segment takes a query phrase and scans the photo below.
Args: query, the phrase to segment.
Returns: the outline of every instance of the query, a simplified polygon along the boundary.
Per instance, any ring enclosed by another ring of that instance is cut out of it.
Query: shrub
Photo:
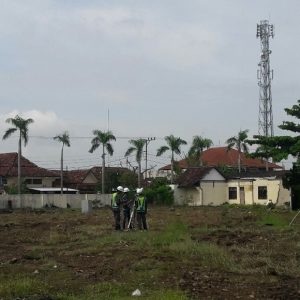
[[[149,203],[161,204],[164,205],[172,205],[174,201],[174,197],[172,189],[169,186],[165,185],[157,185],[159,186],[150,187],[145,189],[145,195],[147,198]]]

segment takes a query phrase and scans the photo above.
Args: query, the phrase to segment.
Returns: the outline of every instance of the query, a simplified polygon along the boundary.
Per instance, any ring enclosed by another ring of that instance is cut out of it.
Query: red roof
[[[210,148],[202,152],[202,160],[205,166],[217,167],[220,166],[237,167],[238,155],[238,150],[234,149],[227,150],[227,147],[218,147],[214,148]],[[246,157],[245,153],[241,153],[241,166],[245,168],[254,168],[261,169],[265,168],[265,162],[264,160]],[[187,169],[188,167],[186,160],[180,160],[177,165],[182,169]],[[269,163],[269,169],[282,169],[282,167],[273,163]],[[167,166],[160,168],[160,170],[171,170],[171,165],[167,165]]]
[[[64,181],[65,181],[70,184],[79,184],[83,182],[83,181],[86,177],[90,171],[90,169],[81,169],[79,170],[75,170],[65,171],[64,174]]]
[[[96,166],[89,169],[82,169],[66,171],[64,173],[64,177],[66,182],[70,184],[81,184],[90,172],[96,177],[98,181],[100,181],[102,177],[101,178],[102,171],[102,167],[98,167]],[[105,170],[106,174],[111,173],[121,174],[125,172],[130,172],[130,170],[126,168],[116,167],[105,167]]]
[[[109,173],[118,174],[116,175],[122,174],[126,172],[131,172],[128,168],[118,167],[105,167],[105,171],[107,175]],[[101,180],[102,176],[102,167],[93,167],[90,169],[93,174],[99,179],[97,180]]]
[[[18,154],[16,153],[4,153],[0,154],[0,176],[5,177],[17,177],[18,175]],[[21,173],[22,177],[58,177],[56,173],[43,168],[38,167],[38,166],[27,159],[25,157],[21,156]]]

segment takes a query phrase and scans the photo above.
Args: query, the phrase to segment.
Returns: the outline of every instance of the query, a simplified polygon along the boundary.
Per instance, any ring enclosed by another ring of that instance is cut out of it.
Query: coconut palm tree
[[[89,151],[91,153],[93,153],[101,144],[102,146],[102,194],[106,193],[105,192],[105,154],[106,156],[105,149],[109,155],[112,156],[114,151],[110,141],[116,140],[115,136],[113,135],[111,131],[104,132],[99,130],[93,130],[93,133],[94,137],[91,142],[92,145]]]
[[[70,139],[69,135],[67,131],[66,131],[60,135],[55,136],[53,139],[61,143],[62,143],[61,154],[61,168],[60,172],[61,178],[61,194],[63,194],[63,154],[64,146],[70,147]]]
[[[129,143],[134,146],[132,146],[126,150],[125,156],[129,156],[132,152],[136,152],[136,160],[138,164],[138,187],[141,187],[141,161],[142,157],[143,149],[146,143],[146,140],[141,138],[140,139],[134,140],[129,140]]]
[[[203,150],[206,149],[210,148],[213,144],[212,140],[208,139],[209,138],[204,138],[200,136],[194,136],[193,139],[192,145],[189,150],[188,155],[189,157],[193,157],[197,163],[201,166],[203,165],[202,156]]]
[[[174,153],[177,154],[181,154],[180,146],[188,144],[187,143],[187,142],[178,137],[173,136],[175,135],[170,135],[165,137],[165,140],[168,146],[161,146],[157,151],[157,156],[160,156],[168,150],[172,151],[171,152],[171,183],[173,183],[174,175]]]
[[[5,122],[14,126],[6,130],[5,134],[3,136],[3,140],[5,140],[11,136],[14,132],[19,131],[18,150],[18,193],[20,196],[21,192],[21,165],[22,145],[22,139],[24,143],[24,146],[26,146],[28,142],[28,128],[29,124],[33,123],[34,121],[32,118],[24,119],[18,115],[16,115],[15,118],[8,118]]]
[[[239,174],[241,171],[241,154],[242,152],[246,153],[250,152],[248,150],[247,139],[249,130],[240,130],[237,136],[234,136],[230,138],[226,141],[227,145],[228,145],[227,148],[228,151],[233,148],[235,147],[238,151],[238,168]]]

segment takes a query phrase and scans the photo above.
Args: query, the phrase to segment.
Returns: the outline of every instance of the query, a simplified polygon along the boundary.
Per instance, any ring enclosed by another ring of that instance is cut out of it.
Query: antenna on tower
[[[110,114],[109,109],[108,107],[107,120],[107,131],[109,131],[109,127],[110,123],[109,125],[110,119]]]
[[[274,38],[274,26],[270,24],[268,20],[262,20],[257,26],[257,32],[256,37],[260,38],[261,50],[260,60],[259,65],[258,63],[259,68],[257,72],[257,76],[259,89],[259,112],[258,129],[259,135],[266,136],[266,137],[274,135],[273,122],[272,103],[271,82],[273,79],[273,70],[270,69],[270,58],[271,50],[269,50],[269,39],[270,37]]]

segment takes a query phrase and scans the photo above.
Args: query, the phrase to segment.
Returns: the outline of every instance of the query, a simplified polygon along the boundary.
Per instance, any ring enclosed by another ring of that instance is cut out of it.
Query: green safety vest
[[[145,197],[143,196],[139,197],[138,196],[137,203],[137,212],[145,212]]]
[[[118,193],[114,193],[112,196],[112,202],[111,203],[112,209],[119,209],[119,206],[117,204],[117,197]]]

